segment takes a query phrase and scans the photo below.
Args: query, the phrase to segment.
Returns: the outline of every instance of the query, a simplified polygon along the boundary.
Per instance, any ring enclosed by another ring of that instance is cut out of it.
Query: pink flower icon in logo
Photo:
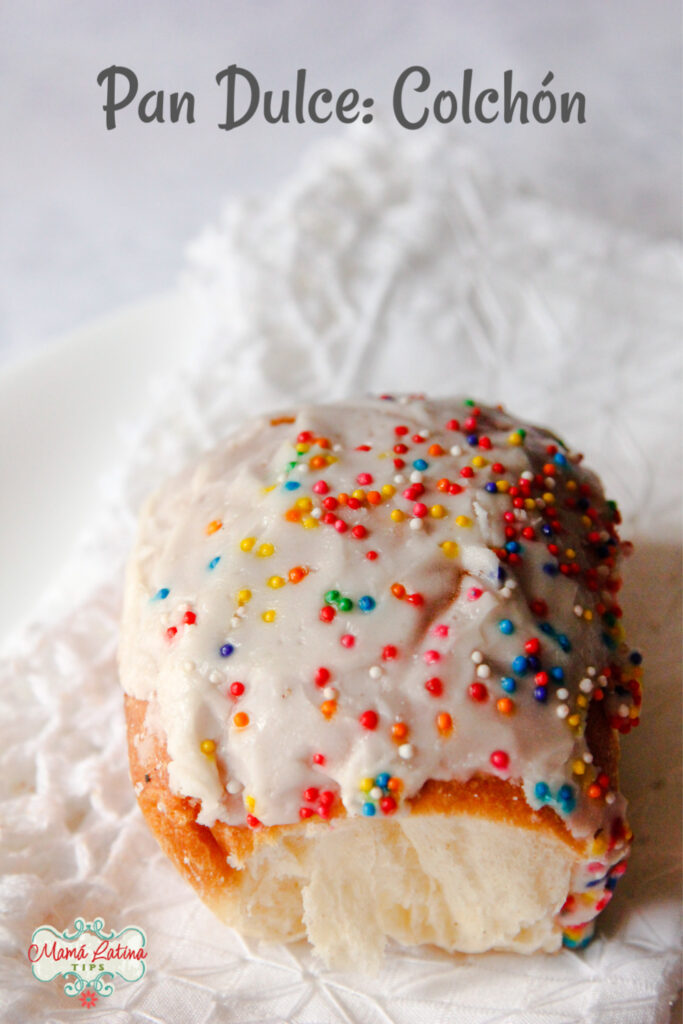
[[[84,1008],[93,1008],[96,1004],[98,1000],[98,995],[92,988],[87,987],[80,993],[79,997],[81,1004]]]

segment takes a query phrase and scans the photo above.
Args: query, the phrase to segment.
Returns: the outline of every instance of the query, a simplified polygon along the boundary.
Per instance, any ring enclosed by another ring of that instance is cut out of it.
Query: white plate
[[[73,549],[77,539],[97,509],[101,475],[114,465],[121,445],[117,425],[143,412],[151,380],[160,369],[171,371],[180,360],[189,324],[188,304],[175,292],[165,292],[91,323],[57,341],[28,359],[0,369],[0,576],[0,644],[36,610],[42,596],[58,578]]]

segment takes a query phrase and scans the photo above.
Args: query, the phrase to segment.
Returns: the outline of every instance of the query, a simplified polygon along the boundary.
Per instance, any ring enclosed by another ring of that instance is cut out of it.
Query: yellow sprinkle
[[[586,708],[588,705],[588,698],[582,694],[577,697],[577,705],[582,708]]]
[[[276,589],[283,587],[287,581],[283,577],[275,575],[269,578],[267,582],[269,587]]]
[[[386,484],[381,487],[381,492],[384,497],[390,497],[394,495],[396,490],[391,484]]]
[[[629,717],[632,718],[637,718],[639,714],[639,710],[636,706],[632,706],[629,711]]]
[[[275,621],[276,617],[276,611],[272,609],[268,609],[262,613],[262,621],[269,623]]]
[[[525,498],[524,501],[525,508],[530,510],[535,508],[535,503],[534,499],[529,498]]]
[[[244,799],[244,803],[246,808],[249,812],[253,812],[255,810],[256,802],[254,797],[250,795],[246,795]]]
[[[256,542],[256,538],[252,537],[244,537],[240,543],[240,547],[242,551],[247,552],[251,551],[254,546]]]
[[[569,548],[567,548],[565,552],[565,553],[568,558],[572,559],[576,557],[576,553],[573,549]]]
[[[569,725],[573,727],[579,725],[581,721],[581,717],[577,714],[573,714],[568,717],[567,721]]]
[[[505,480],[498,480],[496,484],[497,491],[505,493],[509,490],[510,486],[509,481]]]
[[[352,497],[359,501],[364,501],[366,497],[366,492],[362,489],[357,489],[352,492]]]
[[[481,456],[482,455],[478,455],[473,457],[471,461],[471,465],[475,468],[482,468],[488,465],[488,460]]]
[[[337,457],[332,455],[326,455],[325,459],[328,465],[334,464],[338,461]]]
[[[586,765],[582,760],[578,759],[573,762],[572,766],[572,770],[575,775],[580,776],[584,775],[586,770]]]
[[[583,618],[587,621],[591,621],[593,617],[593,613],[591,609],[586,609],[583,613]]]
[[[251,600],[252,594],[249,589],[245,588],[240,590],[237,595],[238,604],[241,606],[247,603]]]
[[[468,516],[460,515],[455,518],[455,522],[457,526],[464,528],[468,528],[472,525],[472,521]]]
[[[581,519],[582,525],[588,527],[592,525],[592,522],[589,516],[582,516]]]
[[[262,488],[263,493],[268,493],[274,490],[276,486],[275,484],[264,487]]]
[[[447,510],[442,504],[436,504],[430,507],[430,515],[435,518],[439,519],[445,517],[447,514]]]
[[[310,450],[310,445],[307,443],[298,443],[296,446],[296,450],[298,454],[304,454]]]
[[[555,501],[555,497],[552,492],[548,491],[543,494],[542,497],[546,504],[553,504]]]
[[[311,510],[313,504],[310,498],[306,497],[302,497],[297,499],[295,503],[296,507],[306,512]]]
[[[395,522],[401,522],[405,517],[403,512],[399,509],[394,509],[390,514],[390,518]]]
[[[524,440],[519,433],[513,431],[508,437],[508,444],[515,446],[520,446]]]
[[[600,856],[606,852],[607,848],[607,842],[605,838],[601,836],[597,836],[593,841],[591,851],[593,855]]]
[[[577,483],[573,480],[569,480],[566,482],[566,486],[567,490],[573,491],[577,489]]]
[[[361,780],[359,789],[364,792],[369,792],[373,788],[374,784],[374,779],[367,777]]]
[[[275,550],[273,543],[263,543],[258,547],[257,553],[259,557],[268,557],[272,556]]]
[[[200,744],[200,748],[201,752],[207,756],[210,756],[214,754],[216,749],[216,743],[211,739],[204,739]]]
[[[309,516],[302,520],[302,526],[307,529],[312,529],[317,528],[319,524],[317,519],[313,517]]]
[[[445,554],[448,558],[453,558],[457,556],[459,549],[457,543],[453,541],[443,541],[440,546]]]

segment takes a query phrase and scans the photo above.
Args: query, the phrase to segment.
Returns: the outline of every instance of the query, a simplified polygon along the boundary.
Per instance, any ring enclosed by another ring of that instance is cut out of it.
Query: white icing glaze
[[[588,705],[598,688],[611,715],[637,716],[628,684],[635,674],[616,626],[602,622],[600,604],[610,608],[618,544],[598,480],[550,434],[488,407],[475,414],[463,399],[429,401],[374,399],[307,408],[252,422],[151,498],[143,512],[137,549],[129,568],[120,658],[123,683],[130,696],[155,702],[170,757],[170,788],[201,801],[200,822],[283,824],[325,807],[307,788],[335,794],[350,814],[384,812],[381,801],[393,794],[399,807],[429,779],[466,779],[478,771],[521,781],[532,808],[549,802],[576,836],[609,835],[626,807],[620,795],[597,799],[586,794],[602,767],[592,763],[583,733]],[[351,611],[338,607],[331,622],[320,621],[327,592],[334,590],[354,602]],[[367,495],[356,509],[340,504],[331,513],[324,501],[360,489]],[[491,484],[520,485],[530,488],[516,509],[509,493]],[[536,674],[549,673],[546,702],[535,699]],[[610,864],[623,855],[626,839],[608,840]],[[383,772],[402,781],[400,791],[376,784]],[[532,656],[541,664],[514,669],[514,658]],[[452,716],[452,731],[437,728],[439,714]],[[364,728],[359,718],[374,711],[376,728]],[[525,642],[540,640],[539,654],[525,654]],[[346,524],[343,533],[324,519],[330,515]],[[408,499],[402,492],[417,484],[424,492]],[[298,583],[289,580],[296,566],[307,571]],[[500,560],[505,543],[522,548]],[[215,755],[201,750],[206,739],[216,743]],[[235,725],[236,713],[248,714],[248,726]],[[392,735],[395,723],[406,723],[406,735]],[[391,593],[393,583],[406,588],[402,599]],[[436,486],[445,477],[460,493]],[[501,632],[501,620],[510,620],[513,632]],[[317,685],[316,674],[323,667],[330,674]],[[380,492],[379,504],[367,500],[370,491]],[[233,683],[243,684],[243,694],[231,694]],[[542,529],[559,520],[550,537]]]

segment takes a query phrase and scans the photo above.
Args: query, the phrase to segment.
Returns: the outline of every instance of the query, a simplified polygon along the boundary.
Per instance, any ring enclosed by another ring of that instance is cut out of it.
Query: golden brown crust
[[[238,863],[244,862],[258,845],[276,843],[284,833],[310,826],[311,822],[257,828],[237,827],[218,822],[211,829],[195,822],[199,807],[196,801],[171,793],[168,783],[168,755],[163,738],[148,733],[146,725],[148,702],[125,696],[125,703],[131,776],[142,812],[161,847],[182,874],[204,898],[211,900],[239,882],[239,873],[228,864],[228,854]],[[407,801],[413,814],[470,814],[553,835],[580,855],[586,843],[573,837],[560,817],[548,806],[534,811],[528,804],[518,783],[486,775],[478,775],[464,782],[428,780],[416,796]],[[618,755],[618,741],[598,704],[593,702],[588,716],[587,741],[596,761],[615,778]],[[332,816],[344,816],[344,808],[338,808]]]

